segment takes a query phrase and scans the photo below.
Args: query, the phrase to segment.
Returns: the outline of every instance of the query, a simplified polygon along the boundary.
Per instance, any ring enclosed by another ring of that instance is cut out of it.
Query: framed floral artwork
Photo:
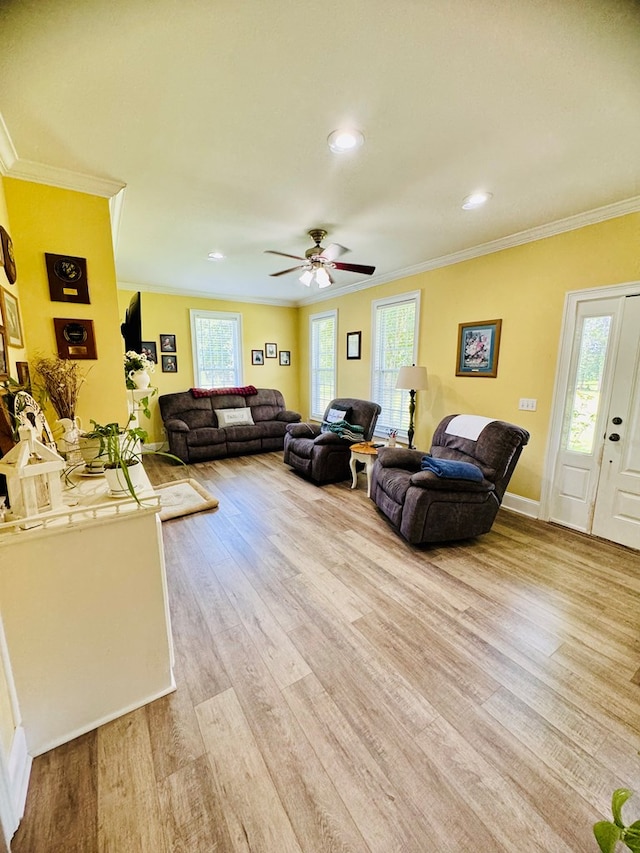
[[[21,348],[23,345],[23,339],[18,300],[16,296],[4,288],[0,288],[0,299],[5,328],[8,344],[13,347]]]
[[[456,376],[463,376],[495,378],[497,374],[502,319],[459,324],[457,353]]]

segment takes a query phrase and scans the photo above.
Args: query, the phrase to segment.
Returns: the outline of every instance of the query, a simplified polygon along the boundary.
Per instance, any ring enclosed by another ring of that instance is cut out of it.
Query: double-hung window
[[[417,291],[389,298],[372,301],[372,380],[371,399],[379,404],[383,408],[376,424],[376,432],[383,433],[390,429],[397,429],[405,436],[409,425],[409,392],[395,388],[400,367],[415,365],[418,348],[419,308],[419,295]]]
[[[337,333],[337,311],[333,310],[310,316],[310,344],[311,418],[321,419],[330,401],[335,398],[336,391]]]
[[[242,336],[241,313],[190,310],[194,374],[194,383],[196,387],[230,387],[242,385]]]

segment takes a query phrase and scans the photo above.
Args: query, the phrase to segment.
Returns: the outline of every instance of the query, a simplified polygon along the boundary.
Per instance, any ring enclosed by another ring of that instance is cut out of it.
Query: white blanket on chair
[[[472,440],[477,440],[482,431],[488,424],[492,423],[495,419],[474,415],[456,415],[449,423],[446,428],[445,433]]]

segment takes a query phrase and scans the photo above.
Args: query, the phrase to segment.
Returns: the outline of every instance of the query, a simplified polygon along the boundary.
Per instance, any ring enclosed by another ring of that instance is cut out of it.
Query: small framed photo
[[[291,362],[290,357],[290,351],[280,350],[279,357],[279,364],[282,366],[290,366]]]
[[[80,359],[97,359],[97,354],[93,323],[91,319],[80,319],[54,318],[54,326],[59,358]]]
[[[16,371],[19,385],[28,390],[31,386],[29,366],[28,362],[24,361],[16,361]]]
[[[265,343],[265,358],[277,358],[277,343]]]
[[[497,377],[498,360],[502,319],[459,324],[457,351],[456,376],[486,377],[493,378]]]
[[[146,355],[148,359],[152,361],[156,364],[158,363],[157,352],[157,347],[155,341],[143,341],[141,344],[141,348],[142,354]]]
[[[354,332],[348,332],[346,337],[347,339],[347,359],[359,360],[361,357],[361,339],[362,331],[356,331]]]
[[[164,353],[167,352],[172,353],[176,353],[176,335],[172,334],[160,334],[159,338],[160,340],[160,351]]]
[[[252,365],[264,365],[264,354],[263,350],[259,349],[251,349],[251,361]]]
[[[177,364],[177,355],[162,355],[162,372],[173,373],[177,373],[178,369]]]
[[[87,274],[87,263],[85,258],[57,254],[45,253],[45,259],[50,292],[50,300],[57,301],[90,304]]]
[[[18,299],[14,294],[3,288],[0,288],[0,301],[8,345],[14,347],[20,348],[24,345],[20,317]]]

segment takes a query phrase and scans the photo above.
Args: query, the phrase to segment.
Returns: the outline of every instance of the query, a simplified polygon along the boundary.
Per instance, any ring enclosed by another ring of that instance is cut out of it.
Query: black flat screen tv
[[[121,325],[121,331],[125,344],[125,351],[134,351],[140,354],[142,346],[141,293],[139,292],[132,297],[129,305],[126,311],[125,320]]]

